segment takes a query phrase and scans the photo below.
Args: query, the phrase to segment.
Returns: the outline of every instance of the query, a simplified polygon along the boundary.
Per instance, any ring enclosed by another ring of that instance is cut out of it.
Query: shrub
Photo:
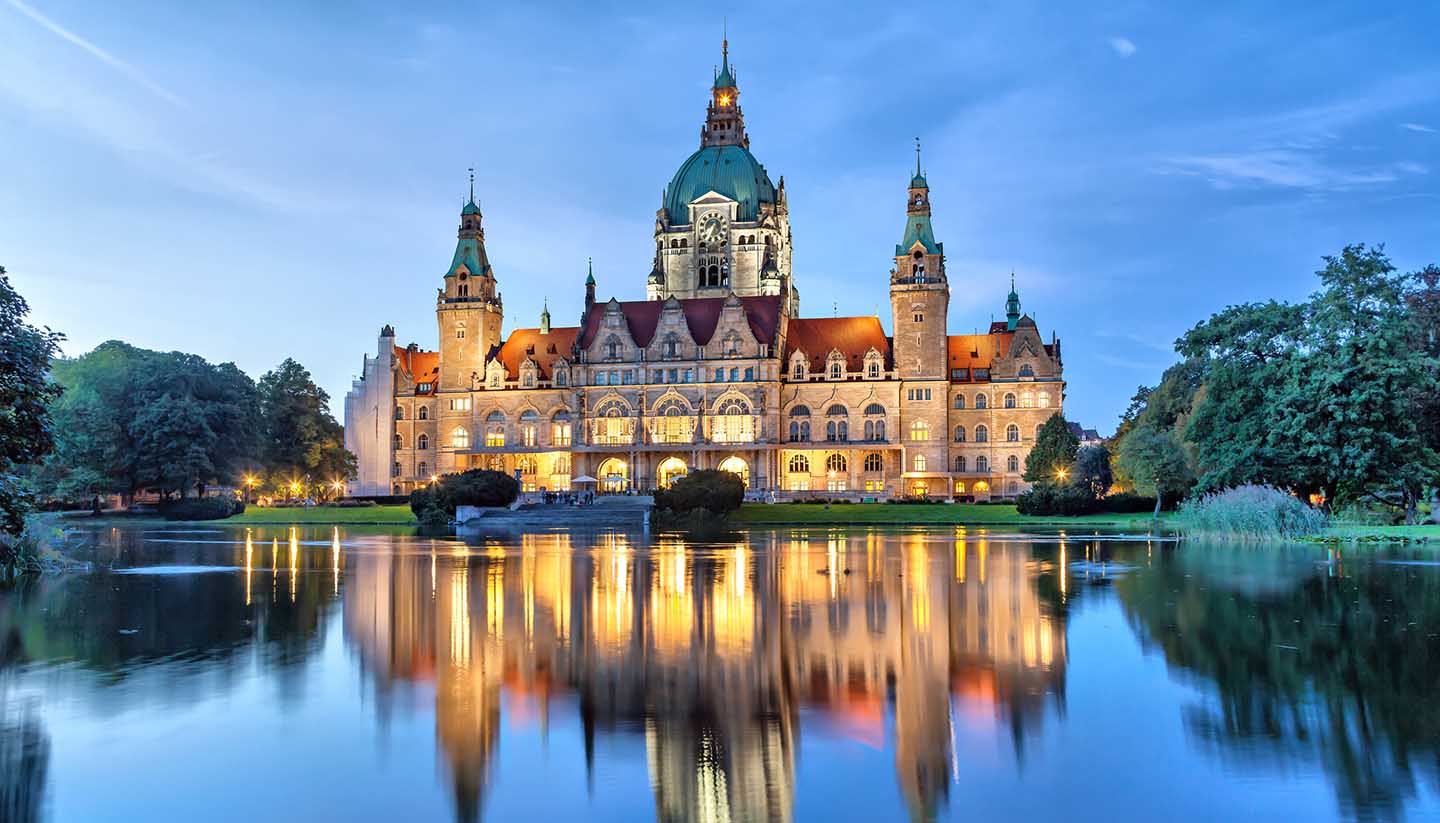
[[[1154,498],[1130,492],[1122,492],[1107,496],[1098,501],[1097,511],[1107,513],[1125,514],[1138,513],[1149,513],[1154,511]],[[1163,500],[1165,510],[1174,510],[1179,504],[1178,498],[1170,497]]]
[[[431,507],[416,513],[420,526],[427,529],[436,529],[443,528],[449,525],[450,516],[446,514],[443,510],[437,507]]]
[[[212,520],[227,518],[245,512],[245,503],[237,498],[225,496],[202,498],[189,498],[172,501],[162,505],[160,511],[166,520],[179,521]]]
[[[1088,491],[1073,485],[1042,483],[1019,495],[1016,501],[1017,512],[1026,515],[1047,515],[1074,516],[1093,513],[1100,509],[1100,504]]]
[[[1314,535],[1324,530],[1328,524],[1326,514],[1282,490],[1264,485],[1244,485],[1208,494],[1181,505],[1179,523],[1180,529],[1187,534],[1238,540],[1263,540],[1290,539]]]
[[[502,472],[478,469],[472,469],[461,473],[445,475],[438,482],[416,490],[410,495],[409,504],[412,511],[418,518],[426,509],[437,508],[452,517],[455,513],[457,506],[501,507],[510,505],[519,495],[519,485],[515,478]]]
[[[743,500],[745,487],[743,482],[735,473],[707,469],[694,471],[677,480],[667,489],[657,491],[655,495],[655,508],[678,513],[689,513],[701,509],[717,514],[726,514],[739,508]]]

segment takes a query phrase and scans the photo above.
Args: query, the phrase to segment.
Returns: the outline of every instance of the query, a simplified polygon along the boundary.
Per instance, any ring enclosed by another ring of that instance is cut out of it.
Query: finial
[[[916,165],[916,175],[917,177],[921,176],[921,150],[920,139],[917,135],[915,139]]]
[[[469,175],[469,184],[470,192],[469,196],[470,202],[474,202],[474,169],[472,167],[468,169]]]
[[[1010,276],[1011,282],[1011,291],[1014,292],[1015,290],[1015,274],[1013,268]]]
[[[722,17],[722,56],[728,61],[728,16]]]

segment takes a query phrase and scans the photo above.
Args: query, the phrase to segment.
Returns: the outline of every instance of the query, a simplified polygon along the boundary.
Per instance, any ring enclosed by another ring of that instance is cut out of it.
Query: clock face
[[[699,237],[702,242],[708,244],[712,244],[718,241],[723,228],[721,219],[717,216],[712,215],[704,220],[699,227]]]

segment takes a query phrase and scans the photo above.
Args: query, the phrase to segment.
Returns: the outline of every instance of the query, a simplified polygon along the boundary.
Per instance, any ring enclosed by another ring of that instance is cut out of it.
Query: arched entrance
[[[718,465],[718,470],[729,472],[735,474],[740,477],[748,490],[749,484],[749,470],[747,462],[737,456],[729,456]]]
[[[617,458],[611,458],[606,460],[600,465],[597,479],[602,493],[622,493],[626,488],[629,481],[629,473],[627,463]]]
[[[688,473],[688,468],[683,460],[677,457],[670,457],[661,462],[657,469],[657,487],[666,488],[681,477]]]

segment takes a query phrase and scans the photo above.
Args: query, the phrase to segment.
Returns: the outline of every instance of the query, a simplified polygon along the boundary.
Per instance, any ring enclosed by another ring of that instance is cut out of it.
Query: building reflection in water
[[[1063,707],[1066,645],[1062,605],[1036,585],[1043,568],[1065,592],[1064,567],[1034,559],[1029,542],[995,542],[961,531],[950,537],[819,531],[759,535],[739,544],[693,545],[670,538],[639,546],[623,535],[525,535],[517,548],[436,543],[427,555],[355,554],[345,558],[344,617],[346,636],[372,679],[383,715],[397,686],[434,684],[437,736],[461,821],[480,818],[503,708],[534,707],[543,733],[553,698],[563,695],[579,706],[587,761],[593,761],[596,736],[643,734],[658,820],[791,820],[793,803],[801,708],[857,742],[894,752],[895,777],[913,817],[930,818],[944,805],[952,774],[962,770],[951,743],[953,725],[982,718],[1007,723],[1017,756],[1045,715],[1047,700]]]

